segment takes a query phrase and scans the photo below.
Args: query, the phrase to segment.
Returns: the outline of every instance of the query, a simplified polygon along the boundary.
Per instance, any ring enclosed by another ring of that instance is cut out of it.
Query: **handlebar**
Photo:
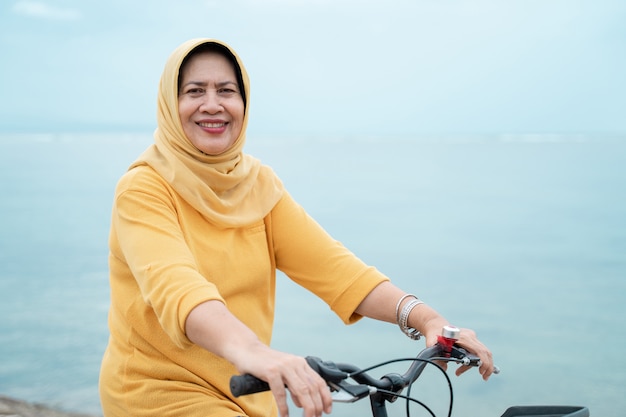
[[[438,361],[453,362],[468,366],[480,366],[480,359],[454,343],[458,338],[458,329],[447,326],[435,345],[424,349],[414,358],[403,358],[377,365],[376,367],[399,361],[412,361],[408,369],[403,375],[393,373],[385,375],[378,380],[367,373],[374,368],[362,369],[354,365],[345,363],[336,363],[311,356],[305,358],[310,367],[323,378],[332,391],[333,401],[338,402],[353,402],[368,396],[377,397],[372,399],[382,403],[386,401],[393,402],[399,397],[402,390],[408,387],[418,379],[427,364],[434,364]],[[233,376],[230,381],[230,387],[232,394],[236,397],[269,390],[269,384],[249,374]],[[349,378],[356,383],[348,382]],[[495,374],[500,371],[496,369]]]
[[[432,364],[441,370],[447,381],[450,393],[448,415],[452,416],[452,384],[447,374],[437,362],[453,362],[467,366],[481,366],[480,359],[455,343],[458,339],[459,329],[447,325],[435,345],[424,349],[414,358],[402,358],[389,361],[364,369],[351,364],[327,361],[311,356],[305,358],[307,362],[326,382],[331,391],[334,402],[353,402],[369,396],[373,417],[387,417],[386,402],[395,402],[399,397],[407,400],[406,416],[409,416],[409,401],[416,402],[434,417],[436,416],[425,404],[409,395],[411,386],[420,376],[427,365]],[[517,406],[507,408],[502,417],[552,416],[557,417],[589,417],[589,411],[586,407],[576,406]],[[249,374],[232,376],[229,386],[234,397],[270,390],[269,384]],[[369,375],[370,370],[399,361],[411,361],[410,367],[403,374],[389,373],[377,379]],[[408,395],[400,394],[408,387]],[[501,371],[494,366],[494,375]]]

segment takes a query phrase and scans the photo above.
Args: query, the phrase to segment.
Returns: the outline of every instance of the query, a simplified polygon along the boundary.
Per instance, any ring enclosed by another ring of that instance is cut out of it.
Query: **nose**
[[[211,114],[219,113],[223,108],[220,98],[216,91],[208,90],[205,94],[199,109],[201,112],[205,112]]]

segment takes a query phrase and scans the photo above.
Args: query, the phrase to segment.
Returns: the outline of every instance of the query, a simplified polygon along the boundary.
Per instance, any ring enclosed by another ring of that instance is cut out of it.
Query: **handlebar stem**
[[[404,380],[402,376],[396,373],[391,373],[383,376],[381,379],[385,379],[389,381],[390,385],[389,391],[396,393],[400,393],[405,387]],[[387,394],[385,397],[387,401],[391,402],[395,402],[399,396],[395,395],[391,395]]]

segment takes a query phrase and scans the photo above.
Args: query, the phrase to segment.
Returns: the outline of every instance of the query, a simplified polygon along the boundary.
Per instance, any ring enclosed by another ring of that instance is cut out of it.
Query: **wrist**
[[[428,339],[440,335],[444,326],[449,325],[448,321],[430,306],[423,304],[413,309],[412,313],[409,318],[409,325],[417,329]]]
[[[267,357],[272,354],[272,349],[268,346],[262,343],[259,339],[251,340],[240,343],[236,346],[232,346],[228,351],[224,352],[222,357],[232,363],[240,373],[254,373],[255,367],[254,363],[260,358]]]
[[[409,319],[415,309],[419,306],[425,303],[413,294],[406,294],[400,298],[396,306],[396,321],[400,329],[409,339],[418,340],[421,338],[422,334],[416,326],[411,326],[409,323]]]

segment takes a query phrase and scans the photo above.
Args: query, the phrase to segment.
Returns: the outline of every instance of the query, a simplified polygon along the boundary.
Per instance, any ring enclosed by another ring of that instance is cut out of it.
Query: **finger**
[[[307,365],[305,370],[306,374],[304,378],[307,382],[310,388],[310,395],[315,405],[316,410],[320,412],[330,413],[332,409],[332,397],[325,380],[321,377]]]
[[[479,371],[485,381],[492,375],[494,371],[494,367],[492,355],[490,351],[486,351],[481,357],[482,364],[479,368]]]
[[[314,416],[321,416],[323,412],[330,413],[332,409],[332,398],[329,390],[324,380],[307,365],[303,371],[302,380],[305,384],[298,394],[300,398],[299,399],[306,415],[309,408],[311,409]]]
[[[477,353],[481,361],[481,364],[479,368],[479,372],[482,376],[484,380],[488,380],[492,374],[494,370],[494,366],[493,361],[492,354],[483,344],[480,345],[481,349]]]
[[[323,380],[316,372],[315,376],[317,380],[318,392],[320,396],[323,411],[327,414],[330,414],[332,411],[332,398],[331,393],[327,385],[325,380]]]
[[[479,368],[479,372],[484,380],[488,380],[492,374],[494,369],[492,354],[486,346],[479,341],[474,331],[470,329],[462,329],[461,334],[461,339],[460,344],[476,355],[480,358],[481,364]],[[465,369],[459,368],[456,375],[460,375],[469,369]]]
[[[455,372],[456,375],[459,376],[471,369],[473,367],[463,365],[458,367]]]
[[[323,408],[321,398],[317,392],[315,384],[312,378],[306,374],[306,371],[300,370],[296,370],[296,373],[290,375],[288,379],[287,384],[293,403],[298,407],[303,409],[303,415],[306,417],[320,416]]]
[[[435,361],[435,363],[439,366],[445,371],[447,370],[448,366],[446,361]]]
[[[321,401],[312,389],[306,384],[301,384],[297,386],[290,386],[290,392],[295,405],[303,409],[303,416],[308,417],[317,417],[321,415],[322,409]]]
[[[289,411],[287,403],[287,393],[284,382],[280,379],[273,379],[272,381],[268,381],[272,393],[275,399],[279,413],[281,417],[289,417]]]

